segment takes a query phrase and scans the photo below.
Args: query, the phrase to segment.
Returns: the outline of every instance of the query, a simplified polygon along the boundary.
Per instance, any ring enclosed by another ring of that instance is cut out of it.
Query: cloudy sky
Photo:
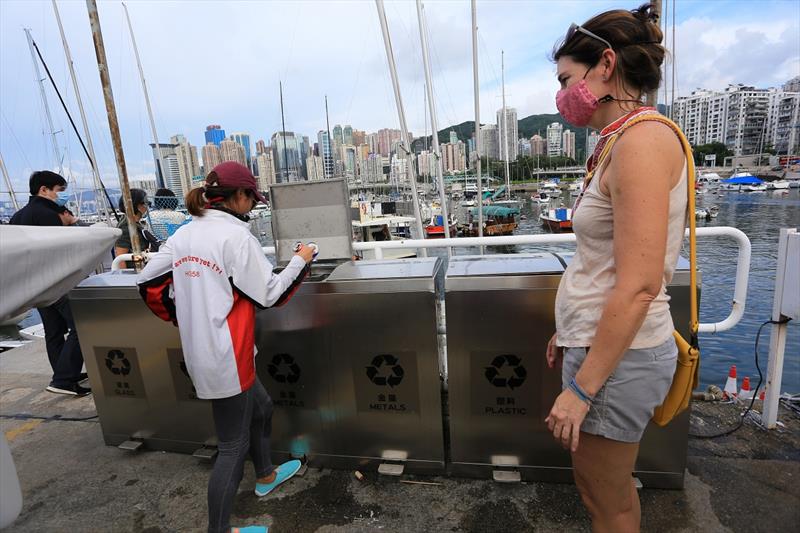
[[[331,125],[348,123],[371,132],[383,127],[399,127],[374,1],[368,0],[291,1],[129,0],[128,5],[148,84],[159,137],[162,141],[179,132],[201,147],[206,124],[221,124],[226,132],[247,131],[254,142],[281,129],[278,81],[283,80],[286,128],[314,138],[325,127],[324,96],[328,94]],[[677,0],[675,33],[676,93],[682,96],[699,87],[719,89],[732,82],[764,87],[777,86],[800,73],[800,3],[795,0],[776,1]],[[479,51],[482,122],[493,122],[501,101],[500,54],[505,49],[507,103],[523,117],[533,113],[555,113],[554,96],[558,86],[547,54],[572,21],[579,23],[606,9],[639,5],[600,0],[566,1],[478,1]],[[50,0],[0,1],[0,150],[17,191],[25,191],[31,169],[57,168],[23,28],[30,28],[80,128],[78,113]],[[465,0],[427,0],[425,9],[430,38],[436,104],[440,127],[474,118],[472,84],[470,3]],[[99,10],[130,177],[152,174],[151,135],[137,69],[120,1],[100,1]],[[85,3],[78,0],[59,0],[59,7],[76,68],[104,181],[111,187],[118,183]],[[410,128],[417,136],[425,131],[424,86],[415,3],[410,0],[385,3]],[[47,91],[64,168],[83,181],[89,166],[51,87]]]

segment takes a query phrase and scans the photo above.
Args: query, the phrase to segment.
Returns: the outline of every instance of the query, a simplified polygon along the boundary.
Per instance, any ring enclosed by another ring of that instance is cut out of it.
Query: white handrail
[[[570,243],[575,241],[575,234],[551,234],[433,239],[417,239],[364,242],[353,242],[354,251],[374,250],[376,259],[383,259],[383,250],[390,249],[440,248],[457,247],[502,246],[534,244],[544,245]],[[697,238],[712,238],[725,237],[733,239],[738,245],[737,267],[731,311],[726,318],[721,321],[712,323],[701,323],[698,331],[702,333],[715,333],[732,329],[741,319],[745,310],[751,255],[751,244],[747,236],[741,230],[731,227],[708,227],[696,229]],[[123,254],[116,257],[112,264],[112,271],[119,270],[121,262],[132,260],[132,254]],[[275,246],[262,247],[266,255],[275,255]]]

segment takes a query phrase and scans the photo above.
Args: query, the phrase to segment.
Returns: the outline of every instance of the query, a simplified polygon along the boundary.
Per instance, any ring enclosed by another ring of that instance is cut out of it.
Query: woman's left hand
[[[548,425],[549,430],[553,432],[554,438],[560,442],[565,449],[569,449],[573,452],[577,451],[581,424],[589,410],[589,405],[581,399],[569,389],[565,389],[556,399],[548,417],[544,420]]]

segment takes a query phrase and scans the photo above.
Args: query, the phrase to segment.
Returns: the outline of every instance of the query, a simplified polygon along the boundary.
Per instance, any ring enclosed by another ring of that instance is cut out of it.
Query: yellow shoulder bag
[[[621,133],[634,124],[645,121],[658,121],[671,127],[680,140],[687,160],[687,187],[688,197],[687,206],[690,234],[690,338],[688,342],[677,330],[672,332],[678,348],[677,365],[671,386],[662,404],[656,408],[652,419],[654,423],[664,427],[679,414],[687,409],[694,389],[698,386],[700,353],[698,342],[698,333],[699,321],[698,316],[696,260],[695,180],[695,166],[691,147],[685,136],[676,124],[661,114],[641,114],[631,119],[609,138],[602,150],[594,169],[588,173],[584,186],[584,191],[597,169],[601,167]]]

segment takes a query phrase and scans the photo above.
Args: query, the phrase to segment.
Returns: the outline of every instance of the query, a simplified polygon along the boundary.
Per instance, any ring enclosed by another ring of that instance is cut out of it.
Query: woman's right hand
[[[313,259],[314,250],[312,247],[305,245],[301,245],[300,249],[295,253],[299,256],[306,262],[306,264],[310,263]]]
[[[549,368],[554,368],[557,360],[563,356],[563,348],[557,345],[557,332],[553,334],[553,335],[547,345],[546,353],[546,357],[547,363]]]

